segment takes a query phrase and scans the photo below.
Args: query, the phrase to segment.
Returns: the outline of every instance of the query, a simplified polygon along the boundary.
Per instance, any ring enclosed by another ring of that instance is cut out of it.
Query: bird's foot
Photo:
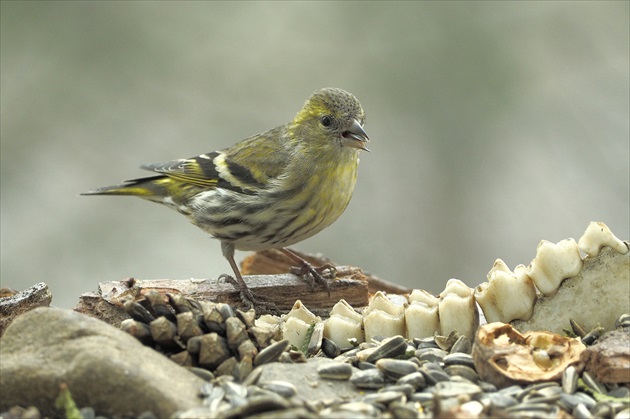
[[[237,281],[232,275],[222,274],[219,278],[233,285],[239,293],[241,300],[247,309],[254,308],[254,309],[258,315],[263,314],[279,314],[280,310],[272,299],[267,296],[257,294],[251,291],[246,285],[244,286]]]
[[[336,277],[337,271],[336,267],[329,263],[316,267],[312,266],[310,263],[303,259],[300,259],[299,266],[291,267],[291,272],[299,276],[310,284],[311,288],[315,290],[315,283],[319,284],[325,288],[330,297],[330,287],[328,279],[333,279]]]

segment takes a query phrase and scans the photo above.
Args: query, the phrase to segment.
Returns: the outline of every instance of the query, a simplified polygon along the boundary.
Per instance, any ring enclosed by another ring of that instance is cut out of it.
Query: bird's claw
[[[291,272],[301,277],[310,285],[313,290],[315,289],[315,283],[318,283],[324,287],[330,297],[330,287],[328,279],[333,279],[336,277],[337,271],[336,267],[329,263],[317,267],[313,267],[311,264],[304,260],[301,266],[292,267]]]
[[[280,310],[275,303],[270,297],[254,293],[247,287],[242,287],[233,276],[226,274],[219,275],[219,280],[223,280],[233,285],[239,293],[241,300],[245,306],[246,309],[254,308],[257,314],[279,314]]]

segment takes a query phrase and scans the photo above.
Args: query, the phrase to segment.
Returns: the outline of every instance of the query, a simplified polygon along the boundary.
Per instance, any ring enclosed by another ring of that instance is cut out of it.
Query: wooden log
[[[159,293],[164,297],[168,294],[177,294],[200,301],[210,301],[230,304],[235,308],[246,308],[239,293],[232,284],[216,279],[194,279],[176,280],[170,279],[140,280],[130,278],[120,281],[100,282],[97,293],[83,293],[75,310],[92,317],[98,318],[118,327],[124,319],[129,318],[122,308],[125,302],[145,300],[147,294]],[[316,314],[325,315],[339,299],[344,299],[354,307],[362,307],[368,305],[369,295],[367,278],[359,268],[338,266],[335,279],[329,281],[330,289],[330,297],[325,288],[316,284],[314,288],[301,278],[293,274],[259,275],[249,275],[244,278],[253,293],[271,298],[282,312],[288,312],[298,298]]]
[[[367,305],[369,296],[367,279],[359,268],[339,266],[337,270],[336,278],[330,281],[330,297],[323,287],[315,285],[314,289],[303,279],[293,274],[259,275],[244,276],[245,281],[253,293],[271,298],[280,310],[290,310],[297,299],[301,300],[307,307],[317,309],[329,309],[342,298],[355,307],[361,307]],[[145,294],[156,291],[164,295],[168,293],[180,294],[194,299],[225,303],[237,308],[244,308],[239,292],[230,284],[223,280],[213,279],[196,280],[198,279],[177,280],[162,279],[158,280],[113,281],[100,283],[98,293],[105,301],[120,307],[126,300],[131,298],[135,300],[143,299]]]
[[[254,275],[277,274],[287,273],[291,272],[295,264],[291,259],[279,250],[271,249],[253,253],[244,259],[241,265],[241,272],[245,275]],[[368,289],[370,294],[374,294],[378,290],[391,294],[409,294],[412,290],[408,288],[382,279],[372,274],[364,272],[363,274],[368,283]],[[310,263],[315,267],[331,264],[337,266],[338,264],[320,254],[308,254],[293,250],[292,251]]]
[[[330,295],[325,288],[318,284],[312,286],[302,278],[292,273],[295,262],[276,249],[252,253],[243,262],[241,271],[248,286],[254,294],[272,299],[280,311],[285,312],[289,311],[298,299],[314,313],[321,316],[327,316],[328,311],[342,298],[352,306],[358,308],[367,306],[371,294],[379,290],[392,294],[409,294],[410,289],[391,283],[369,274],[356,267],[334,265],[336,270],[335,277],[329,280]],[[128,316],[121,309],[124,303],[129,300],[138,301],[145,300],[147,296],[155,302],[161,298],[156,293],[166,302],[166,294],[177,295],[201,301],[210,301],[230,304],[235,308],[246,308],[239,293],[232,284],[220,279],[189,279],[181,280],[165,279],[143,280],[129,278],[121,281],[104,282],[100,284],[97,292],[83,294],[75,310],[100,319],[117,326]],[[330,260],[320,255],[310,255],[293,251],[316,267],[331,264]]]

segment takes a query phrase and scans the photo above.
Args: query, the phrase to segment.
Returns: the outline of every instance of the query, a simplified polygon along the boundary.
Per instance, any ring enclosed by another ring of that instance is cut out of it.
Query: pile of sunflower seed
[[[315,356],[334,360],[317,364],[317,373],[321,383],[351,383],[357,390],[353,397],[330,399],[304,398],[290,381],[260,382],[262,366],[271,362],[302,363],[313,361],[271,332],[254,326],[255,312],[235,310],[227,304],[201,303],[169,294],[169,308],[158,293],[147,295],[147,305],[130,302],[124,306],[133,319],[123,324],[123,328],[148,345],[157,349],[205,379],[206,383],[200,391],[205,407],[177,413],[176,418],[216,417],[221,418],[254,417],[304,418],[407,417],[422,418],[439,417],[592,418],[630,418],[630,391],[626,385],[602,384],[586,372],[579,374],[574,367],[567,367],[560,383],[548,382],[499,388],[479,378],[471,355],[471,342],[464,336],[433,337],[409,340],[398,336],[361,343],[343,353],[332,341],[322,338],[321,349]],[[617,322],[619,328],[630,333],[630,316],[624,314]],[[596,343],[590,334],[587,344]]]
[[[574,367],[568,367],[564,372],[561,383],[545,382],[525,386],[515,385],[499,389],[492,384],[482,381],[476,371],[470,351],[471,344],[463,335],[449,348],[444,348],[444,342],[436,342],[435,338],[415,339],[411,342],[399,337],[390,338],[380,343],[373,352],[366,354],[370,349],[354,349],[336,358],[341,361],[350,361],[360,369],[347,378],[357,387],[377,391],[349,404],[341,404],[329,410],[333,418],[337,412],[346,412],[349,406],[353,409],[361,405],[364,413],[371,417],[383,415],[395,417],[514,417],[522,418],[546,417],[563,418],[567,417],[586,418],[594,417],[615,418],[630,417],[630,390],[625,386],[601,384],[586,372],[579,375]],[[341,364],[324,367],[319,374],[327,378],[333,378],[337,367],[342,370]],[[608,396],[606,401],[597,401],[593,394]]]
[[[289,382],[277,381],[258,385],[258,368],[242,383],[238,383],[231,377],[221,377],[207,383],[202,392],[206,407],[176,414],[177,418],[217,417],[222,418],[253,417],[348,418],[367,417],[420,418],[445,417],[548,418],[626,418],[630,416],[630,392],[626,386],[601,384],[586,372],[579,375],[574,367],[567,368],[560,383],[544,382],[525,386],[515,385],[500,389],[480,379],[475,370],[469,343],[462,337],[446,352],[431,338],[408,341],[399,336],[363,345],[337,356],[334,362],[324,363],[317,370],[322,381],[348,381],[362,391],[355,398],[348,400],[305,401],[297,396],[297,389]],[[606,400],[599,400],[593,395],[606,395]]]
[[[122,322],[121,328],[134,336],[146,345],[152,347],[168,356],[175,362],[189,369],[204,379],[211,379],[217,376],[230,375],[239,381],[244,380],[256,366],[278,360],[288,347],[288,342],[280,340],[280,332],[254,326],[256,314],[254,310],[244,311],[234,309],[228,304],[195,301],[176,294],[168,294],[169,305],[158,292],[152,291],[145,295],[146,299],[141,302],[129,301],[124,304],[124,308],[131,318]]]

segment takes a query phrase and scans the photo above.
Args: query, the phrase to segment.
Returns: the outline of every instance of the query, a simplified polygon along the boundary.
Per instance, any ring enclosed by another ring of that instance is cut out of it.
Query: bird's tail
[[[135,196],[147,199],[158,198],[167,196],[168,178],[164,176],[151,176],[153,177],[148,177],[129,180],[120,185],[109,186],[97,188],[81,194],[79,195],[112,195]]]

